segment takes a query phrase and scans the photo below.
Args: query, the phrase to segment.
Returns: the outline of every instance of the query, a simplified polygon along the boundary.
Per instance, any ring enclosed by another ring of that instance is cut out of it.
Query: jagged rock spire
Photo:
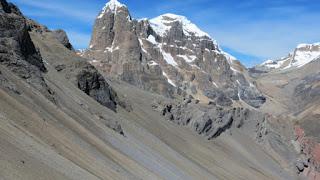
[[[108,76],[112,76],[144,89],[165,95],[169,97],[175,93],[180,94],[191,94],[197,96],[205,96],[223,106],[231,105],[233,100],[235,101],[240,100],[246,102],[255,107],[259,107],[263,102],[263,98],[261,102],[260,94],[254,86],[250,86],[249,82],[241,72],[244,68],[221,50],[216,42],[206,33],[199,28],[184,16],[172,14],[165,14],[150,20],[140,21],[132,20],[127,7],[116,0],[112,0],[106,4],[101,13],[96,20],[89,50],[83,55],[89,59]]]
[[[121,7],[125,6],[125,5],[116,0],[110,0],[107,4],[106,2],[106,7],[109,7],[111,9],[116,9],[117,7]]]
[[[110,0],[110,1],[106,3],[98,17],[98,18],[102,18],[103,16],[108,10],[112,12],[112,13],[116,13],[117,9],[122,7],[126,7],[125,5],[116,0]]]

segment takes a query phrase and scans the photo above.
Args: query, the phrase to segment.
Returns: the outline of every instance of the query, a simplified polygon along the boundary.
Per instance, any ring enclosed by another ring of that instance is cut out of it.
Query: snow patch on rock
[[[178,55],[176,56],[183,58],[187,63],[191,63],[193,62],[198,58],[196,56],[192,55],[191,56],[187,55]]]
[[[154,36],[153,35],[149,35],[147,39],[147,40],[153,44],[158,44]]]
[[[149,61],[151,62],[148,62],[148,63],[149,66],[153,66],[160,65],[154,61]]]
[[[97,18],[99,19],[102,18],[105,13],[109,10],[114,13],[116,13],[118,8],[122,7],[126,7],[125,5],[116,0],[111,0],[107,3],[106,3],[101,12],[98,16]]]
[[[176,85],[169,77],[165,72],[163,72],[163,76],[167,78],[169,84],[170,84],[175,87],[178,87]]]
[[[273,69],[277,69],[279,68],[284,64],[285,60],[273,61],[275,60],[268,60],[264,62],[263,61],[262,65],[268,68]]]
[[[178,65],[170,53],[166,53],[161,47],[160,50],[162,54],[165,61],[169,64],[173,66],[178,66]]]
[[[184,34],[188,36],[191,36],[192,34],[199,37],[203,37],[205,36],[210,38],[209,34],[206,33],[201,30],[194,24],[184,16],[177,15],[168,13],[157,17],[150,20],[150,24],[154,30],[155,30],[158,35],[162,36],[166,35],[166,34],[171,28],[170,24],[178,21],[182,24],[183,28]]]
[[[316,43],[318,44],[303,45],[299,45],[295,52],[294,57],[289,66],[288,65],[285,69],[292,67],[298,67],[298,68],[303,66],[306,64],[307,64],[320,56],[320,44]]]

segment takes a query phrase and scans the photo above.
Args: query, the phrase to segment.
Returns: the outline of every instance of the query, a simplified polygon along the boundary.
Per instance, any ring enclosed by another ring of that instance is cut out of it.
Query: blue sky
[[[273,59],[287,55],[291,51],[300,43],[311,43],[320,41],[320,1],[318,0],[214,0],[118,0],[127,5],[133,18],[152,18],[168,12],[183,15],[199,26],[203,30],[209,33],[220,45],[223,49],[241,60],[241,62],[247,66],[251,66],[260,63],[266,59],[272,58]],[[96,16],[107,1],[106,0],[10,0],[18,5],[25,15],[47,26],[52,29],[56,29],[60,28],[66,30],[73,44],[77,48],[86,48],[90,39],[92,27]]]

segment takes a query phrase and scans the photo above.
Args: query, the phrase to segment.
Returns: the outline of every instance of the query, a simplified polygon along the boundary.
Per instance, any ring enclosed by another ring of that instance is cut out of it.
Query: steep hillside
[[[317,132],[317,128],[305,127],[306,131],[301,131],[290,117],[275,117],[263,112],[270,112],[265,108],[272,98],[264,83],[268,80],[267,76],[256,79],[258,88],[267,94],[267,104],[263,105],[265,99],[252,82],[246,70],[240,63],[220,49],[215,41],[184,17],[171,14],[166,14],[151,20],[135,20],[131,18],[126,6],[115,0],[111,0],[103,9],[97,18],[90,48],[83,53],[81,57],[75,52],[65,32],[61,30],[53,31],[35,21],[25,18],[18,8],[4,0],[0,0],[0,172],[0,179],[11,180],[39,180],[72,179],[76,180],[113,179],[234,179],[253,180],[303,179],[301,172],[317,173],[317,147],[311,145],[306,137]],[[304,112],[318,112],[314,102],[318,88],[318,76],[311,73],[317,65],[304,66],[309,75],[295,84],[297,88],[293,91],[298,101],[305,100],[301,106],[308,107]],[[301,153],[300,149],[303,144],[308,145],[310,152]],[[290,104],[283,109],[291,110]],[[279,104],[285,104],[280,97]]]
[[[267,113],[275,115],[287,116],[291,118],[291,123],[295,125],[295,129],[296,139],[293,140],[297,142],[302,155],[308,157],[312,165],[312,167],[304,172],[311,178],[319,176],[319,167],[320,162],[319,155],[319,125],[319,117],[320,113],[319,109],[320,101],[320,81],[319,77],[320,61],[318,56],[319,50],[319,44],[314,44],[312,45],[299,45],[292,55],[285,59],[283,64],[280,66],[271,70],[270,69],[262,73],[256,69],[252,71],[256,79],[258,89],[267,97],[267,101],[264,106],[261,107],[261,110]],[[276,61],[276,63],[281,63],[282,61]],[[263,66],[269,66],[267,63]]]

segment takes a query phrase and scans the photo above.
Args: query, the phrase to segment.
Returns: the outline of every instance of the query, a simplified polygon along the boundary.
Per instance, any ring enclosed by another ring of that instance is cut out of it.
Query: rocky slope
[[[110,1],[98,17],[97,22],[105,31],[101,31],[97,25],[91,48],[83,54],[91,59],[83,59],[77,55],[64,32],[50,30],[44,26],[24,17],[18,8],[4,0],[0,0],[1,41],[0,62],[0,179],[21,179],[25,180],[50,179],[241,179],[300,179],[294,171],[316,173],[317,146],[310,146],[308,137],[318,129],[309,129],[303,133],[287,117],[277,118],[254,109],[241,101],[257,107],[264,101],[254,85],[249,83],[250,78],[242,65],[223,52],[213,40],[184,17],[167,14],[152,20],[143,20],[139,21],[131,19],[126,7],[114,0]],[[297,81],[297,98],[303,91],[313,97],[316,92],[317,76],[311,76],[301,81]],[[298,143],[308,145],[305,156],[300,155]],[[206,90],[208,81],[216,87],[209,94]],[[268,104],[270,94],[260,85],[261,79],[256,79],[258,87],[268,94]],[[311,103],[307,110],[316,112],[317,108]],[[193,81],[187,80],[189,71],[194,74]],[[210,101],[201,99],[203,95],[212,96]],[[195,86],[197,92],[193,94],[191,86]],[[267,112],[264,104],[260,110]],[[316,66],[309,66],[308,73]],[[309,162],[310,154],[314,155]],[[292,141],[298,133],[296,141]]]
[[[52,101],[54,101],[53,93],[47,85],[44,79],[42,74],[47,71],[45,67],[44,63],[39,53],[36,49],[29,35],[28,30],[26,19],[22,15],[18,8],[14,5],[3,0],[1,0],[0,2],[1,8],[0,31],[0,64],[5,67],[11,71],[16,75],[22,78],[31,85],[39,90],[47,97]],[[1,81],[2,85],[3,85],[19,94],[19,90],[15,90],[15,86],[11,84],[1,75]]]
[[[17,76],[23,79],[32,86],[38,90],[51,101],[56,104],[60,104],[59,103],[54,91],[49,87],[47,82],[44,77],[48,70],[47,69],[46,64],[51,60],[43,54],[40,54],[39,49],[36,48],[30,36],[30,31],[37,32],[43,35],[47,33],[54,37],[51,39],[55,40],[64,45],[56,35],[56,31],[51,32],[42,26],[32,26],[35,24],[31,20],[27,20],[21,13],[16,6],[5,1],[1,1],[2,7],[5,11],[1,13],[1,35],[0,40],[2,49],[0,55],[2,69],[12,71]],[[59,72],[68,71],[68,77],[79,89],[83,91],[103,105],[113,110],[116,110],[116,94],[98,71],[91,65],[83,59],[75,61],[67,61],[63,62],[55,61],[55,69]],[[1,72],[1,85],[18,94],[22,93],[15,89],[15,85],[5,78],[5,74]],[[68,38],[65,36],[65,42],[68,42]]]
[[[318,134],[319,130],[318,126],[320,98],[319,77],[320,60],[319,57],[319,43],[309,45],[303,44],[298,46],[294,52],[287,57],[279,61],[272,62],[268,62],[251,70],[253,76],[256,77],[257,87],[267,96],[267,102],[261,109],[261,110],[270,114],[290,117],[291,124],[294,124],[295,137],[292,141],[296,146],[302,157],[309,159],[308,168],[304,169],[300,159],[299,169],[311,178],[319,178],[319,144]]]
[[[99,70],[109,76],[112,76],[144,89],[171,97],[175,95],[191,95],[203,101],[214,101],[218,104],[224,106],[229,106],[236,102],[244,102],[254,107],[258,107],[264,103],[265,99],[254,86],[246,74],[246,69],[234,58],[221,50],[216,42],[206,33],[202,31],[185,17],[172,14],[165,14],[150,20],[145,19],[141,20],[132,19],[126,6],[115,0],[112,0],[106,4],[96,20],[89,49],[83,52],[82,56],[89,59]]]

